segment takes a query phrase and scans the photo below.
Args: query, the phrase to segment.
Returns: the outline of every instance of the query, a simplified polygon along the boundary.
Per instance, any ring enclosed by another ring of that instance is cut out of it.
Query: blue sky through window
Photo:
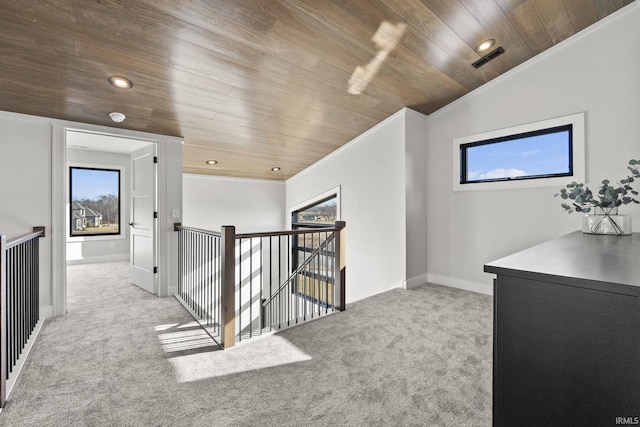
[[[467,147],[467,181],[478,181],[530,176],[553,175],[569,173],[569,130],[563,130],[557,132],[506,141]]]
[[[119,178],[118,180],[119,171],[72,168],[72,200],[78,200],[85,199],[96,200],[102,195],[112,195],[117,196],[119,193]]]

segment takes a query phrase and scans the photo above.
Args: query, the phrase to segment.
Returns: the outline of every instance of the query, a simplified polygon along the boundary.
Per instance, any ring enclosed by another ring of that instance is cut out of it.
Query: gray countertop
[[[640,290],[640,233],[633,233],[629,236],[593,235],[577,231],[485,264],[484,272],[527,278],[540,279],[539,275],[552,276],[560,282],[567,278],[567,284],[575,285],[579,281],[602,282],[635,287],[633,294]]]

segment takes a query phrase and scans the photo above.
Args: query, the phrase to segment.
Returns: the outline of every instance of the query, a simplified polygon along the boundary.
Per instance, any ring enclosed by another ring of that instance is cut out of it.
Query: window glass
[[[305,207],[292,212],[292,230],[309,230],[310,232],[294,236],[292,244],[292,272],[298,270],[293,292],[323,306],[333,306],[333,287],[328,277],[325,276],[328,266],[333,264],[333,250],[332,241],[326,241],[332,234],[328,232],[322,232],[322,228],[333,227],[338,217],[338,194],[332,194]]]
[[[505,189],[565,186],[568,180],[581,182],[585,180],[585,112],[559,117],[487,131],[482,133],[454,138],[452,146],[453,191],[479,191]]]
[[[573,171],[572,160],[572,125],[562,126],[465,144],[460,145],[462,166],[460,179],[462,184],[520,179],[531,179],[566,176],[571,176]]]
[[[120,170],[70,167],[70,236],[120,235]]]
[[[337,193],[326,198],[313,203],[313,204],[292,212],[292,230],[307,229],[314,229],[333,226],[337,218]],[[320,235],[316,234],[312,235],[301,234],[294,238],[294,268],[297,267],[298,261],[305,258],[305,252],[310,253],[314,251],[325,239],[327,235]]]
[[[295,230],[302,226],[327,226],[332,225],[336,222],[337,214],[337,195],[333,195],[328,198],[306,207],[293,212],[292,215],[292,224]]]

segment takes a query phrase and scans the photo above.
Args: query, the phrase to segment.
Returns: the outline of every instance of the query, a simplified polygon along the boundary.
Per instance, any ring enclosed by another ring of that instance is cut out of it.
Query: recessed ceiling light
[[[109,83],[113,86],[120,89],[129,89],[133,87],[133,85],[132,81],[125,77],[119,76],[110,76],[108,79]]]
[[[123,113],[115,112],[111,112],[109,115],[112,120],[117,123],[119,123],[125,120],[126,118],[126,117]]]
[[[281,170],[281,167],[274,167],[270,169],[272,170],[270,171],[277,172]]]
[[[208,160],[204,162],[208,165],[215,165],[219,162],[216,160]]]
[[[491,48],[495,44],[496,40],[494,39],[487,39],[479,44],[476,48],[476,52],[483,52]]]

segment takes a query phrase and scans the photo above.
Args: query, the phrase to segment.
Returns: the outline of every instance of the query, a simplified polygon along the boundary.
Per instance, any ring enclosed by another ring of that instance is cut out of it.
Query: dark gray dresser
[[[640,416],[640,233],[624,236],[588,235],[578,231],[486,264],[483,271],[497,275],[494,283],[493,426],[606,426],[637,424]]]

